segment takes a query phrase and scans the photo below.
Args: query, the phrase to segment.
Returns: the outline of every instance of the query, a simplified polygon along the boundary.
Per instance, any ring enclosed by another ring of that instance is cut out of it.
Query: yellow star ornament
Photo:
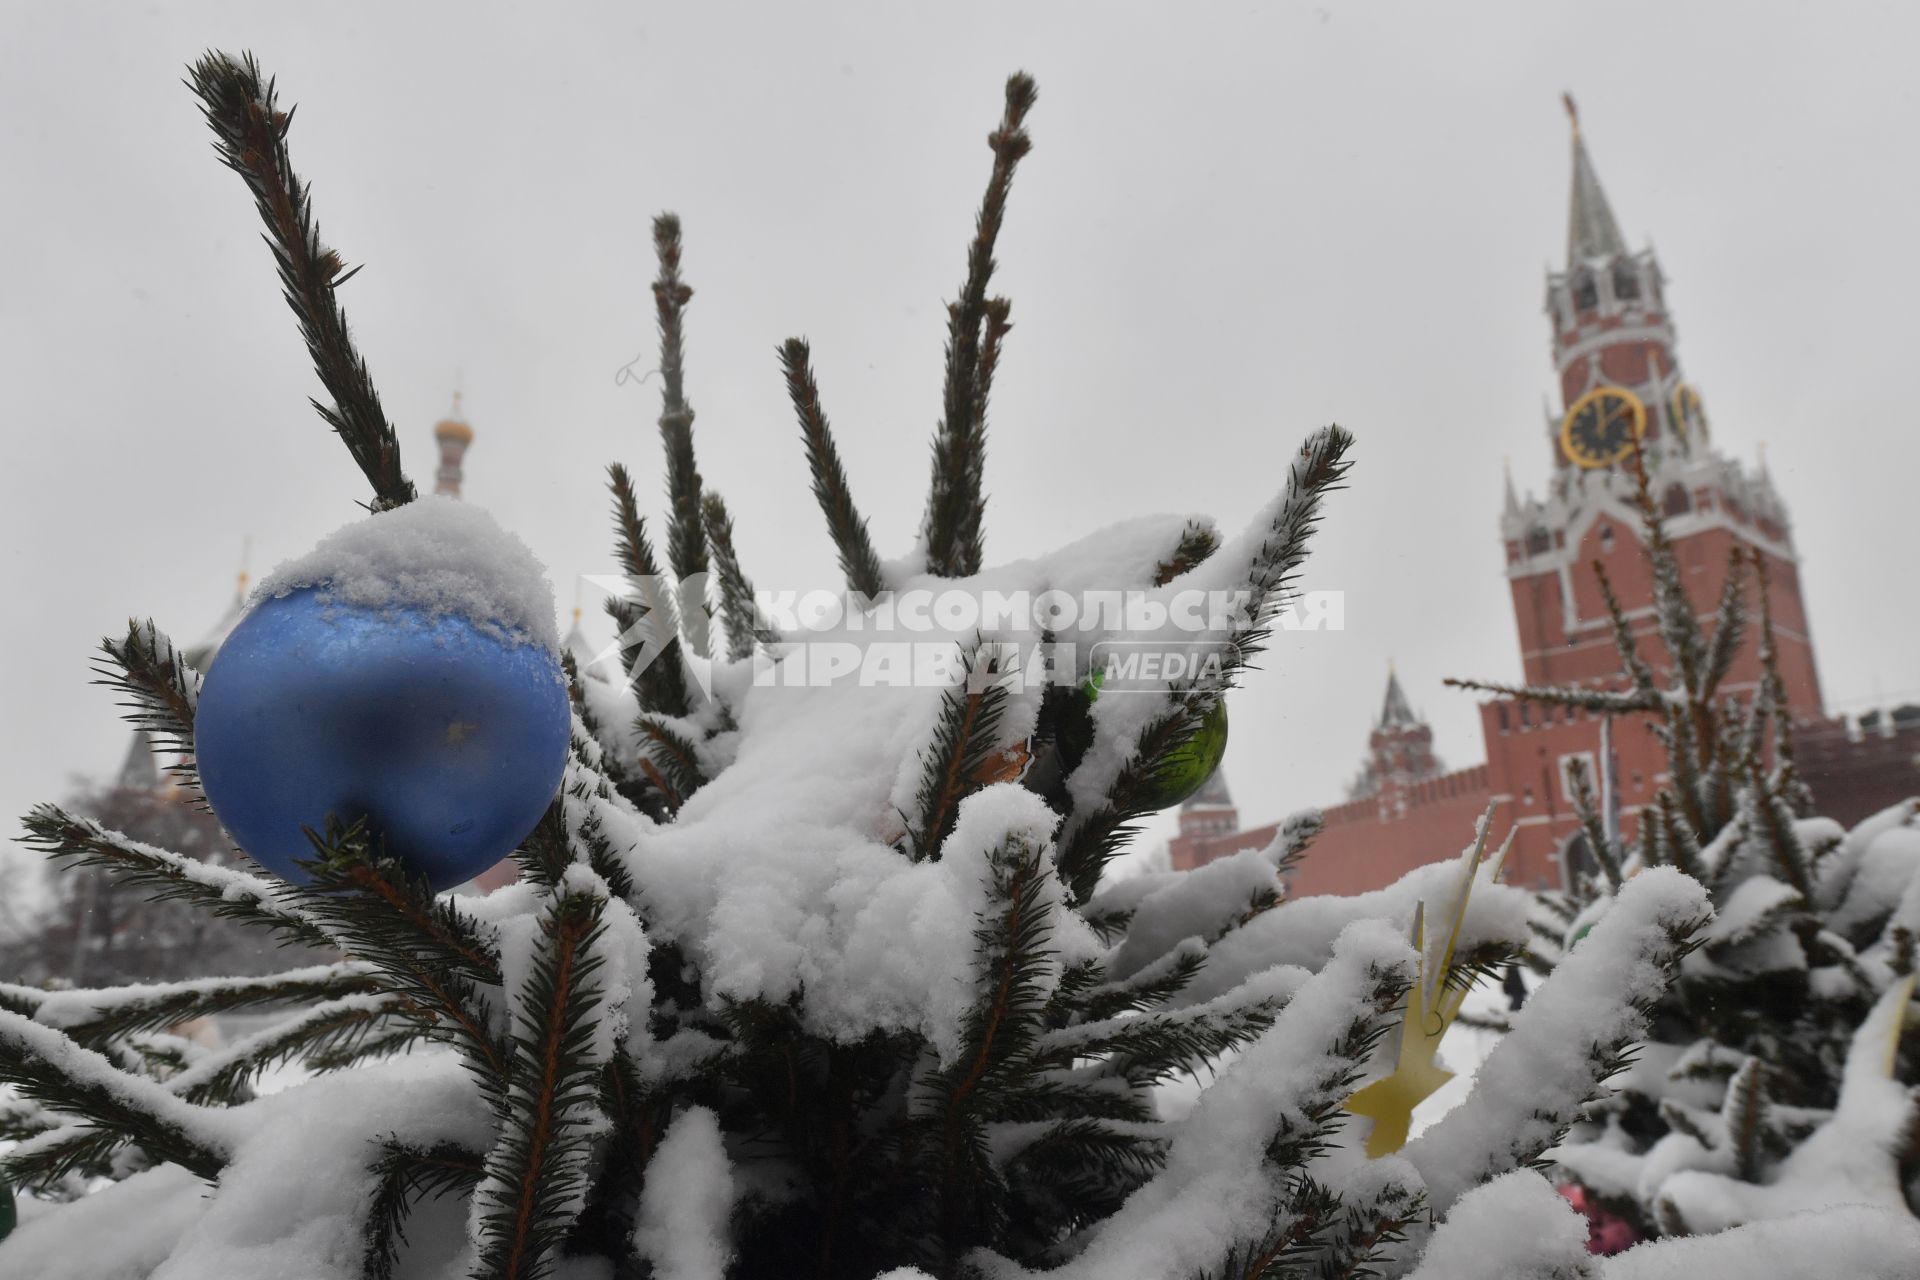
[[[1367,1157],[1376,1158],[1398,1151],[1407,1141],[1413,1109],[1453,1078],[1454,1073],[1439,1067],[1434,1058],[1451,1018],[1443,1012],[1448,999],[1445,993],[1430,1017],[1427,1007],[1424,955],[1424,903],[1416,907],[1412,944],[1423,953],[1422,968],[1408,994],[1397,1061],[1391,1073],[1353,1093],[1343,1106],[1347,1112],[1374,1120],[1365,1145]]]
[[[1368,1158],[1377,1158],[1401,1150],[1408,1138],[1413,1110],[1455,1076],[1434,1061],[1442,1039],[1461,1009],[1467,988],[1448,988],[1443,983],[1459,937],[1478,862],[1485,846],[1491,810],[1481,822],[1475,843],[1462,855],[1460,879],[1451,902],[1451,930],[1438,956],[1429,958],[1425,934],[1425,902],[1416,905],[1411,941],[1421,960],[1409,992],[1396,1063],[1391,1073],[1355,1092],[1344,1104],[1345,1111],[1374,1121],[1364,1147]],[[1492,858],[1492,878],[1499,878],[1512,836]]]
[[[1884,1060],[1885,1075],[1890,1079],[1894,1078],[1898,1063],[1898,1054],[1903,1032],[1904,1020],[1910,1003],[1915,995],[1916,981],[1920,979],[1920,975],[1910,973],[1898,984],[1903,993],[1896,1002],[1891,1022],[1891,1028]]]

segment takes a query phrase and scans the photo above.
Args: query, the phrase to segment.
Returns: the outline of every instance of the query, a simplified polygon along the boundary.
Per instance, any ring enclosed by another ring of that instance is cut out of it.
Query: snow
[[[11,1280],[147,1280],[172,1251],[180,1238],[209,1208],[205,1184],[180,1166],[164,1165],[128,1177],[56,1210],[27,1214],[0,1248],[0,1266]],[[36,1202],[23,1200],[23,1210]]]
[[[1665,1240],[1638,1246],[1605,1262],[1603,1280],[1914,1280],[1920,1273],[1920,1221],[1911,1214],[1861,1206],[1844,1206],[1750,1225],[1717,1235]]]
[[[513,643],[533,643],[559,655],[554,596],[543,569],[521,538],[505,530],[483,508],[444,496],[428,496],[386,511],[374,513],[325,537],[311,552],[281,564],[259,584],[252,597],[255,602],[309,587],[322,588],[321,600],[374,611],[415,610],[433,616],[450,615],[464,618],[483,632]]]
[[[420,1147],[448,1140],[483,1147],[492,1128],[488,1108],[456,1054],[432,1050],[366,1066],[350,1074],[317,1077],[218,1115],[232,1138],[230,1159],[215,1193],[188,1171],[170,1164],[139,1173],[54,1210],[30,1208],[18,1230],[0,1247],[0,1275],[38,1280],[236,1280],[270,1276],[277,1280],[357,1280],[371,1185],[366,1172],[381,1139],[393,1135]],[[409,1223],[408,1275],[463,1275],[470,1264],[460,1221],[427,1203]]]
[[[1645,1027],[1631,1001],[1651,1002],[1666,986],[1660,962],[1673,956],[1672,931],[1709,916],[1707,892],[1696,882],[1669,867],[1655,867],[1626,881],[1611,907],[1513,1018],[1513,1029],[1482,1063],[1469,1098],[1404,1149],[1426,1180],[1432,1205],[1442,1213],[1476,1183],[1540,1152],[1592,1092],[1592,1058],[1620,1041],[1638,1039]]]
[[[1752,939],[1782,911],[1803,901],[1798,891],[1770,876],[1757,874],[1741,882],[1727,897],[1716,917],[1700,934],[1706,944],[1718,946],[1738,944]]]
[[[1048,845],[1058,819],[1037,795],[1010,783],[989,787],[967,799],[940,860],[913,862],[886,841],[901,829],[889,802],[899,762],[924,746],[925,709],[943,694],[936,688],[760,687],[740,707],[740,752],[733,765],[692,795],[669,827],[606,807],[600,811],[606,832],[644,893],[650,931],[685,947],[700,966],[709,999],[785,999],[805,991],[800,1013],[809,1031],[850,1042],[877,1028],[920,1030],[945,1052],[953,1049],[970,994],[962,977],[973,963],[975,918],[986,848],[1010,833]],[[1056,941],[1092,952],[1091,940],[1074,941],[1063,933]]]
[[[260,1276],[284,1280],[348,1280],[357,1276],[372,1185],[366,1174],[381,1139],[391,1135],[420,1148],[450,1141],[485,1150],[491,1130],[489,1109],[456,1054],[430,1051],[363,1067],[348,1075],[316,1077],[294,1088],[250,1103],[230,1113],[248,1129],[204,1214],[194,1219],[152,1280],[205,1280]],[[416,1274],[457,1274],[465,1272],[467,1247],[457,1218],[415,1219],[407,1232]]]
[[[650,1164],[641,1196],[634,1240],[639,1253],[653,1264],[656,1280],[722,1280],[731,1255],[727,1228],[736,1191],[716,1113],[697,1105],[681,1113],[670,1126]]]
[[[66,1078],[99,1090],[129,1108],[155,1117],[202,1147],[215,1152],[230,1151],[248,1130],[236,1120],[236,1111],[194,1105],[181,1100],[161,1084],[125,1072],[101,1054],[79,1045],[58,1031],[11,1012],[0,1010],[0,1043],[56,1069]]]
[[[1125,979],[1187,937],[1208,939],[1219,935],[1249,909],[1256,896],[1264,892],[1278,895],[1281,887],[1274,857],[1268,849],[1249,849],[1216,860],[1172,878],[1171,882],[1144,896],[1135,911],[1125,939],[1109,962],[1108,973],[1113,979]]]
[[[1883,830],[1866,843],[1860,855],[1855,872],[1842,904],[1830,919],[1834,927],[1845,930],[1876,922],[1890,910],[1920,873],[1920,828],[1901,826]]]
[[[78,989],[48,993],[30,989],[4,988],[10,991],[21,991],[35,1000],[34,1020],[50,1027],[69,1028],[133,1006],[158,1004],[183,993],[240,996],[254,990],[272,992],[290,983],[319,985],[335,979],[365,979],[379,972],[374,966],[357,961],[339,964],[319,965],[257,976],[222,979],[205,979],[159,984],[131,984],[101,989]]]
[[[1823,861],[1819,870],[1822,904],[1830,908],[1838,905],[1850,886],[1863,853],[1883,832],[1911,824],[1920,812],[1920,797],[1905,800],[1863,820],[1844,836],[1832,855]]]
[[[1455,891],[1460,873],[1456,859],[1417,868],[1387,888],[1347,897],[1325,896],[1287,900],[1232,932],[1212,948],[1208,965],[1178,999],[1198,1003],[1223,993],[1262,969],[1282,962],[1316,969],[1326,960],[1340,931],[1357,920],[1380,919],[1406,930],[1418,903],[1448,900]],[[1458,945],[1462,950],[1484,942],[1524,943],[1528,939],[1527,916],[1533,896],[1525,891],[1491,881],[1490,868],[1483,864],[1469,899]]]
[[[1898,1169],[1897,1145],[1915,1110],[1908,1088],[1888,1074],[1888,1053],[1905,1005],[1912,997],[1912,985],[1903,981],[1885,991],[1855,1033],[1842,1076],[1839,1104],[1832,1117],[1788,1155],[1767,1184],[1748,1183],[1707,1168],[1686,1168],[1654,1182],[1663,1218],[1671,1211],[1693,1232],[1714,1232],[1752,1221],[1841,1204],[1865,1204],[1898,1211],[1908,1211]]]
[[[1409,1280],[1572,1280],[1598,1276],[1597,1265],[1587,1256],[1588,1223],[1542,1176],[1530,1170],[1516,1170],[1482,1184],[1462,1196],[1442,1226],[1432,1236]]]
[[[1363,921],[1343,930],[1324,969],[1303,983],[1269,1030],[1245,1050],[1201,1098],[1172,1143],[1164,1169],[1130,1197],[1114,1215],[1093,1229],[1083,1253],[1047,1275],[1058,1280],[1160,1280],[1165,1276],[1202,1273],[1218,1266],[1233,1243],[1273,1220],[1282,1186],[1264,1168],[1265,1147],[1282,1125],[1305,1127],[1308,1108],[1326,1099],[1345,1061],[1328,1053],[1372,992],[1381,973],[1412,975],[1413,950],[1395,930],[1377,921]],[[1007,1277],[1026,1273],[1004,1263],[990,1272]]]

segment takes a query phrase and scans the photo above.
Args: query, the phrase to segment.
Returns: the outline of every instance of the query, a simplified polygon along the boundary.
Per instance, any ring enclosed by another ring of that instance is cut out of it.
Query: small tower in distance
[[[1390,667],[1381,713],[1369,736],[1369,754],[1354,782],[1349,786],[1350,801],[1388,792],[1396,805],[1405,786],[1442,773],[1442,767],[1432,750],[1432,729],[1413,712],[1395,673]]]
[[[434,426],[434,437],[438,446],[440,459],[435,475],[435,493],[456,498],[460,498],[463,475],[463,458],[474,437],[474,432],[461,413],[461,392],[455,390],[450,414]]]
[[[1199,790],[1182,804],[1178,818],[1180,836],[1184,839],[1207,838],[1236,833],[1239,829],[1237,809],[1227,788],[1223,770],[1217,768]]]

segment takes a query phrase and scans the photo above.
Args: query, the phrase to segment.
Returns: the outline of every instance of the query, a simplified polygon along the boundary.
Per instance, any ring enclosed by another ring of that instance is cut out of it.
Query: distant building
[[[435,473],[435,493],[457,498],[461,496],[464,456],[474,437],[473,430],[463,417],[461,410],[461,392],[455,391],[449,415],[434,425],[434,437],[439,451],[439,464]]]
[[[1655,633],[1654,585],[1640,537],[1632,477],[1622,465],[1640,444],[1694,606],[1708,617],[1715,610],[1733,548],[1759,553],[1766,567],[1778,658],[1793,715],[1796,753],[1821,813],[1851,823],[1920,790],[1920,708],[1852,725],[1824,711],[1788,512],[1763,464],[1750,470],[1716,450],[1700,392],[1683,378],[1661,270],[1653,251],[1628,249],[1601,186],[1575,116],[1567,266],[1548,275],[1546,306],[1564,411],[1542,424],[1555,466],[1543,497],[1519,497],[1508,477],[1500,523],[1525,683],[1625,688],[1593,564],[1601,564],[1649,661],[1663,653]],[[1601,717],[1498,698],[1480,706],[1487,763],[1446,773],[1431,754],[1431,730],[1413,713],[1395,676],[1389,675],[1385,704],[1347,802],[1325,810],[1325,828],[1293,875],[1295,892],[1356,892],[1384,885],[1414,866],[1454,853],[1470,839],[1475,818],[1496,802],[1495,838],[1517,829],[1508,878],[1542,888],[1566,883],[1570,867],[1586,856],[1571,804],[1568,762],[1583,758],[1592,777],[1610,776],[1623,834],[1631,839],[1640,813],[1666,779],[1666,758],[1645,716],[1615,718],[1609,760],[1603,760]],[[1224,829],[1214,814],[1189,831],[1186,811],[1169,851],[1174,867],[1189,867],[1272,840],[1276,827]],[[1752,696],[1761,676],[1756,641],[1748,638],[1722,687],[1729,694]]]

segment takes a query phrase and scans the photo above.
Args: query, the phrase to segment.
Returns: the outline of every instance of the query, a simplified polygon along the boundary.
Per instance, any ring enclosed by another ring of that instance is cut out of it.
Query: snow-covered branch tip
[[[982,523],[986,409],[1001,342],[1010,327],[1008,301],[987,296],[995,264],[994,253],[1016,167],[1033,146],[1023,122],[1037,100],[1037,85],[1030,76],[1018,72],[1006,81],[1003,119],[988,139],[995,159],[968,250],[966,275],[957,298],[950,304],[942,415],[933,443],[933,470],[922,532],[928,571],[943,577],[967,577],[980,571],[983,555]]]
[[[285,297],[296,315],[317,374],[333,403],[313,402],[324,421],[336,431],[374,489],[376,511],[402,506],[418,496],[415,487],[402,470],[397,434],[385,415],[365,361],[355,346],[336,292],[359,269],[347,270],[340,255],[323,243],[311,209],[310,188],[294,174],[286,141],[294,112],[277,107],[274,82],[264,79],[253,56],[210,51],[190,66],[187,83],[199,99],[222,162],[242,177],[253,196],[274,252]]]
[[[784,342],[778,352],[786,385],[801,431],[811,476],[812,490],[824,515],[848,590],[859,596],[873,599],[885,591],[885,579],[864,518],[860,516],[824,410],[811,362],[810,345],[797,336]]]

